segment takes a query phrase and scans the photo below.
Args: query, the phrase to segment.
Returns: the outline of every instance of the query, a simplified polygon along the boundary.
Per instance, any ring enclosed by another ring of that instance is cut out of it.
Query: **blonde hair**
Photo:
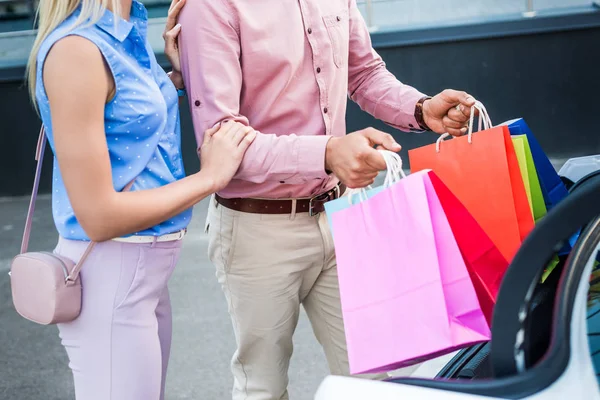
[[[97,22],[102,16],[107,9],[111,9],[115,15],[121,15],[120,4],[120,0],[40,0],[35,17],[38,27],[37,33],[28,61],[26,72],[26,79],[28,83],[30,96],[37,110],[36,92],[37,68],[37,56],[43,41],[63,22],[81,5],[81,13],[71,28],[74,29],[82,25],[86,22],[91,25]],[[115,17],[115,26],[118,23]]]

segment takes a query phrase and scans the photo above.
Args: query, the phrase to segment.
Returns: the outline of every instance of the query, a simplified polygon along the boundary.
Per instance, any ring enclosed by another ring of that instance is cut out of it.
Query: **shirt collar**
[[[123,42],[129,35],[134,26],[133,22],[136,18],[145,22],[147,19],[147,10],[139,1],[133,0],[130,12],[130,20],[128,21],[119,17],[116,17],[110,10],[106,10],[96,24],[100,28],[112,36],[120,42]],[[117,23],[115,24],[115,18],[117,18]]]

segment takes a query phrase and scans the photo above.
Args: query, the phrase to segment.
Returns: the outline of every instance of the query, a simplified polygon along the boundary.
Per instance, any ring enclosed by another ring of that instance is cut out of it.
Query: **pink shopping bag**
[[[421,171],[405,178],[379,193],[351,207],[332,214],[341,298],[351,374],[386,372],[431,359],[469,345],[490,339],[490,331],[460,251],[430,178],[431,171]]]

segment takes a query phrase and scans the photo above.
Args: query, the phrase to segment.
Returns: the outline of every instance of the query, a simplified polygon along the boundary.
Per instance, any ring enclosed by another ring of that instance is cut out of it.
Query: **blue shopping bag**
[[[519,118],[499,124],[508,126],[511,136],[526,135],[529,143],[532,156],[537,172],[546,206],[548,211],[568,195],[567,189],[537,140],[523,118]]]
[[[530,148],[532,157],[534,162],[545,203],[548,211],[568,195],[568,191],[561,179],[529,127],[523,118],[519,118],[499,124],[508,126],[511,136],[526,135]],[[568,254],[580,234],[576,233],[563,247],[559,253],[560,256]]]

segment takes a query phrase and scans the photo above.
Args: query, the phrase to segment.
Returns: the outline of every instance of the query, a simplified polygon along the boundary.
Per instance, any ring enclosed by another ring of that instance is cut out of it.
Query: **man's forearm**
[[[325,152],[327,144],[332,136],[318,135],[309,135],[283,134],[279,135],[257,132],[257,136],[253,143],[246,152],[243,160],[234,178],[255,183],[261,183],[269,181],[274,181],[287,184],[299,184],[318,179],[324,179],[328,177],[325,167]],[[248,124],[246,118],[230,118],[242,123]],[[196,130],[197,143],[202,143],[203,137]]]

